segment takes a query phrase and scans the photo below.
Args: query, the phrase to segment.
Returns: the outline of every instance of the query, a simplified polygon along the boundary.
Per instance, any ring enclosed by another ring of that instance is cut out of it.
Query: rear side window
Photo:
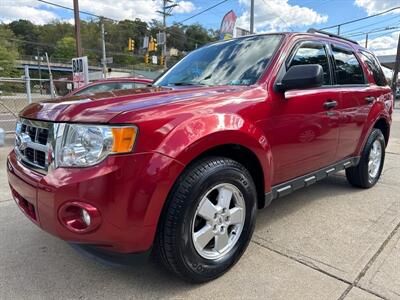
[[[331,81],[329,67],[329,62],[325,47],[321,44],[315,43],[303,43],[297,50],[290,63],[289,67],[296,65],[317,64],[321,65],[323,70],[324,80],[324,85],[330,85]]]
[[[117,84],[115,83],[101,83],[103,84],[99,84],[91,86],[80,91],[75,94],[76,95],[78,96],[81,95],[93,94],[98,93],[111,91],[115,89]]]
[[[375,82],[378,86],[385,86],[387,83],[386,79],[379,62],[378,61],[375,56],[370,53],[365,51],[361,51],[361,54],[370,71],[372,72]]]
[[[333,47],[332,52],[334,57],[335,65],[335,71],[337,84],[343,85],[352,84],[365,84],[364,74],[361,66],[353,52],[347,51]]]

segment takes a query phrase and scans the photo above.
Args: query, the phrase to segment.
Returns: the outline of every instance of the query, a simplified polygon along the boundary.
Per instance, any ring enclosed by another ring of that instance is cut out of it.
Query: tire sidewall
[[[230,268],[241,256],[247,247],[253,232],[255,223],[256,205],[256,191],[250,175],[234,165],[227,166],[221,165],[210,169],[196,182],[195,182],[187,195],[187,208],[184,215],[183,220],[178,229],[179,239],[177,244],[179,253],[182,261],[191,272],[191,276],[198,277],[200,281],[209,280],[219,276]],[[204,258],[198,254],[194,246],[192,238],[192,231],[195,213],[203,196],[213,187],[222,183],[229,183],[235,185],[243,195],[245,204],[245,222],[239,239],[231,250],[221,258],[213,260]]]
[[[385,140],[383,135],[379,129],[374,129],[369,138],[363,153],[363,178],[369,187],[371,187],[375,185],[378,181],[380,177],[384,165],[385,153],[385,149],[386,145]],[[373,179],[369,174],[368,165],[370,152],[375,141],[379,141],[381,145],[382,152],[380,165],[379,170],[376,176]]]

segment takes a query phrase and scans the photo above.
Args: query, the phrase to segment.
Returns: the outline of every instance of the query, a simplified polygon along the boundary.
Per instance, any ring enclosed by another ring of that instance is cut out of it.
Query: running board
[[[280,184],[276,185],[271,188],[271,192],[265,193],[265,207],[267,207],[273,200],[287,195],[291,193],[304,187],[307,187],[335,173],[350,167],[358,165],[360,157],[353,157],[341,161],[333,165],[323,168],[311,173],[301,176]]]

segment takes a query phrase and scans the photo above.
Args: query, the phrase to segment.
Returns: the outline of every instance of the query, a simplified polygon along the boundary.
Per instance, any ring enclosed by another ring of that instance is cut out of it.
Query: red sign
[[[220,39],[228,39],[233,37],[233,33],[237,17],[233,10],[231,10],[225,15],[221,23],[220,34]]]

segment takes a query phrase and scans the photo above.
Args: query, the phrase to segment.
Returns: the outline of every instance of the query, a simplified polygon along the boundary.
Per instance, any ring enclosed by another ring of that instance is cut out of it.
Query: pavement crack
[[[357,287],[366,291],[368,291],[365,289],[360,287],[358,284],[363,277],[364,277],[366,273],[382,252],[393,237],[396,234],[400,227],[400,223],[397,224],[397,225],[391,232],[375,253],[367,263],[361,271],[356,278],[351,284],[343,293],[339,298],[338,300],[341,300],[345,298],[349,293],[353,287]],[[377,296],[381,298],[386,299],[386,298],[373,292],[369,291],[368,292]]]
[[[283,256],[287,258],[317,271],[337,280],[350,285],[352,284],[350,281],[346,280],[328,272],[311,263],[292,256],[272,248],[265,245],[257,241],[254,240],[250,241],[254,243],[257,245],[275,253],[279,255]]]
[[[0,200],[0,204],[3,203],[8,202],[14,200],[12,198],[10,199]]]
[[[400,153],[392,152],[386,152],[386,154],[396,155],[399,156],[400,154]]]

